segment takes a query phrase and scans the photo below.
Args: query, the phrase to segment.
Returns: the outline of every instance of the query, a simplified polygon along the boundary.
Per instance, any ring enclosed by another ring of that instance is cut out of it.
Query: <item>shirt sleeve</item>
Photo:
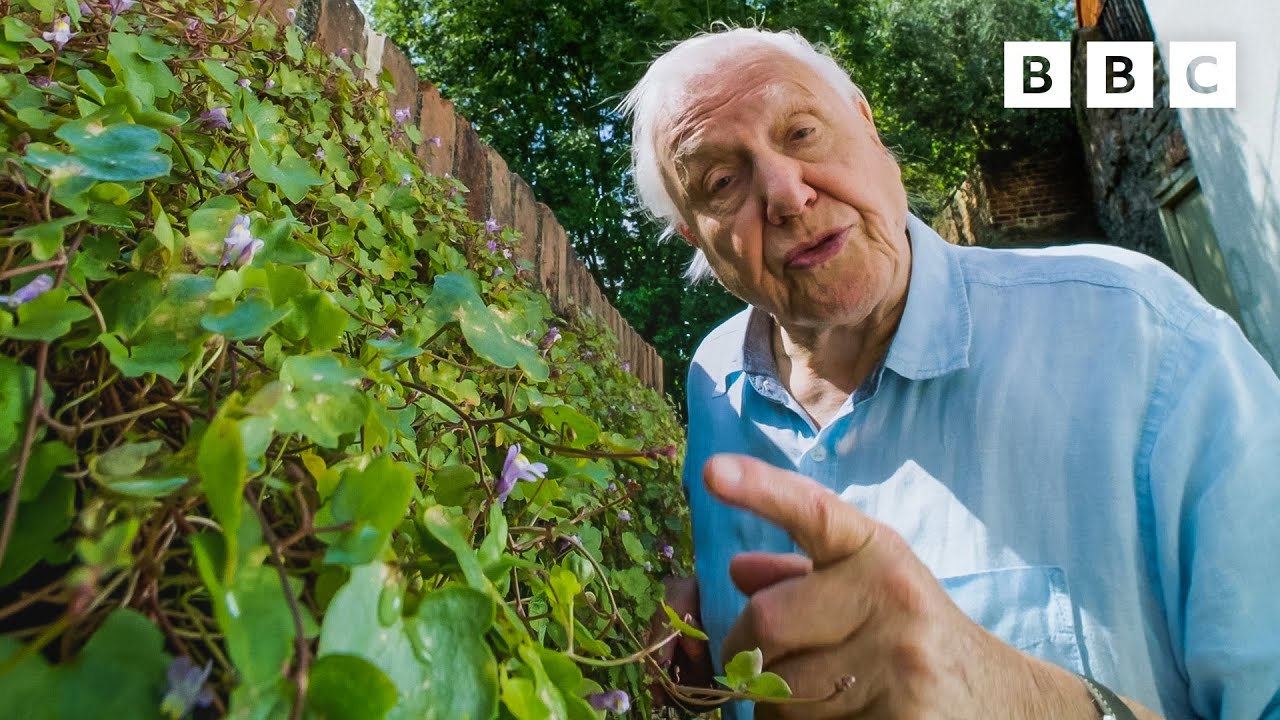
[[[1147,475],[1151,518],[1143,532],[1147,535],[1172,643],[1188,682],[1190,703],[1199,717],[1213,719],[1280,719],[1280,380],[1227,315],[1208,308],[1189,325],[1166,359],[1167,369],[1153,396],[1149,419],[1149,471]]]

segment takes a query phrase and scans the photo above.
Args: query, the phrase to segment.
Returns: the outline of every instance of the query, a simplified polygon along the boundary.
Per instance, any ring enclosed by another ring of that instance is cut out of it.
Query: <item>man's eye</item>
[[[811,127],[804,127],[796,129],[792,132],[791,139],[794,141],[798,141],[806,139],[812,135],[815,131],[815,128]]]
[[[715,194],[727,188],[732,183],[733,179],[732,175],[725,174],[716,177],[711,180],[708,185],[708,190],[710,194]]]

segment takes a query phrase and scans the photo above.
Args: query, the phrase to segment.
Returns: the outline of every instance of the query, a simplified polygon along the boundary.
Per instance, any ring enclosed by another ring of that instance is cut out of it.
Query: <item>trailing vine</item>
[[[590,316],[555,317],[526,267],[512,261],[513,230],[467,218],[458,182],[424,173],[413,153],[433,146],[379,88],[360,81],[361,59],[326,55],[246,2],[5,0],[0,43],[0,507],[0,717],[593,718],[608,712],[647,714],[645,663],[676,633],[647,637],[649,618],[661,609],[659,578],[688,560],[688,522],[674,462],[683,439],[671,406],[620,367],[614,339]]]

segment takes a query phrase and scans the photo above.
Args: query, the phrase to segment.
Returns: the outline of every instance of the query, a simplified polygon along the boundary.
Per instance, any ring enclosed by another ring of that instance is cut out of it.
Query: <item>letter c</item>
[[[1217,92],[1218,86],[1216,83],[1209,86],[1201,85],[1196,79],[1195,75],[1196,71],[1200,65],[1208,63],[1216,66],[1218,62],[1217,58],[1213,56],[1202,55],[1195,58],[1188,64],[1186,72],[1186,77],[1189,87],[1195,92],[1201,94],[1212,94]]]

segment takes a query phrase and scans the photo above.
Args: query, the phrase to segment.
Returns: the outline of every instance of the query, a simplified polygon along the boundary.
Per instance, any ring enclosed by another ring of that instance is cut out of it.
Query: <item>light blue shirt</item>
[[[913,257],[908,297],[901,323],[883,363],[825,427],[818,430],[776,378],[769,316],[749,309],[727,321],[704,339],[693,360],[688,381],[689,430],[684,482],[690,498],[702,612],[719,672],[719,647],[746,602],[728,578],[728,560],[743,550],[797,551],[781,529],[710,498],[701,481],[701,466],[715,452],[745,453],[814,478],[901,534],[965,613],[1013,647],[1091,677],[1170,718],[1280,718],[1280,381],[1227,315],[1209,306],[1180,277],[1150,258],[1108,246],[1077,246],[1039,250],[995,250],[949,245],[915,217],[908,222]],[[725,717],[750,717],[742,703]]]

